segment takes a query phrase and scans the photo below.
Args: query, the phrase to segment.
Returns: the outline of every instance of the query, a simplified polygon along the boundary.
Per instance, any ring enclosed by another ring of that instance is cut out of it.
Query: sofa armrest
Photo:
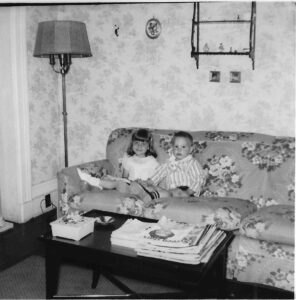
[[[69,167],[63,169],[57,173],[58,183],[58,216],[66,214],[69,209],[69,202],[72,202],[71,208],[75,207],[75,201],[79,201],[81,199],[73,199],[76,195],[80,195],[82,191],[83,187],[83,182],[78,175],[77,168],[85,168],[89,170],[94,173],[102,168],[104,168],[107,172],[107,174],[113,175],[114,171],[114,167],[112,165],[108,160],[104,159],[105,160],[99,160],[85,163]]]

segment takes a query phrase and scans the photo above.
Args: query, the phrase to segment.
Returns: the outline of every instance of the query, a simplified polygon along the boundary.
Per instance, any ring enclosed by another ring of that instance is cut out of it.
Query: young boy
[[[193,149],[193,138],[188,132],[180,131],[175,133],[172,140],[172,155],[168,162],[160,165],[156,170],[153,176],[145,182],[141,181],[131,183],[131,191],[137,195],[146,203],[148,203],[157,198],[172,197],[178,197],[199,196],[203,183],[204,185],[205,178],[204,173],[200,165],[196,159],[192,157],[191,153]],[[163,182],[164,189],[157,185],[161,182]]]

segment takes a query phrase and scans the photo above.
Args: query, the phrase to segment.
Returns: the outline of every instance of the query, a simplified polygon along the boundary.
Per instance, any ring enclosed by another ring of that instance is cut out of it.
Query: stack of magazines
[[[226,235],[225,232],[217,228],[216,224],[202,226],[174,221],[163,217],[156,223],[147,223],[136,220],[129,220],[120,228],[113,232],[110,243],[127,247],[133,247],[138,255],[150,257],[172,261],[189,264],[193,264],[206,263],[210,258],[217,247],[224,239]]]

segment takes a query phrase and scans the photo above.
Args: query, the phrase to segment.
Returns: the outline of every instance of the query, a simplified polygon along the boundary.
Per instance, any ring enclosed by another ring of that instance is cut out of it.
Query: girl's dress
[[[122,160],[122,167],[127,171],[129,175],[128,179],[132,181],[137,179],[146,180],[152,176],[155,172],[156,168],[160,165],[157,161],[153,156],[139,157],[135,155],[131,156],[129,156],[125,154]]]

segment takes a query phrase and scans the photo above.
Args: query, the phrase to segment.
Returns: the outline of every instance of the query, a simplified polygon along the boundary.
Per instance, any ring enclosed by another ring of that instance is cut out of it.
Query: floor
[[[52,210],[42,215],[32,219],[27,222],[23,224],[14,224],[13,229],[0,233],[0,271],[11,266],[16,263],[33,254],[38,253],[42,253],[43,249],[43,246],[39,240],[38,242],[38,237],[43,233],[49,230],[50,222],[56,219],[56,209],[52,209]]]
[[[33,254],[44,254],[42,244],[38,239],[39,236],[50,229],[50,222],[56,219],[56,209],[54,209],[38,217],[32,219],[24,224],[14,224],[14,228],[0,234],[0,271],[5,269],[30,256]],[[294,299],[293,293],[290,293],[248,284],[243,284],[239,282],[231,281],[227,281],[228,299]],[[215,298],[219,297],[217,294]]]

